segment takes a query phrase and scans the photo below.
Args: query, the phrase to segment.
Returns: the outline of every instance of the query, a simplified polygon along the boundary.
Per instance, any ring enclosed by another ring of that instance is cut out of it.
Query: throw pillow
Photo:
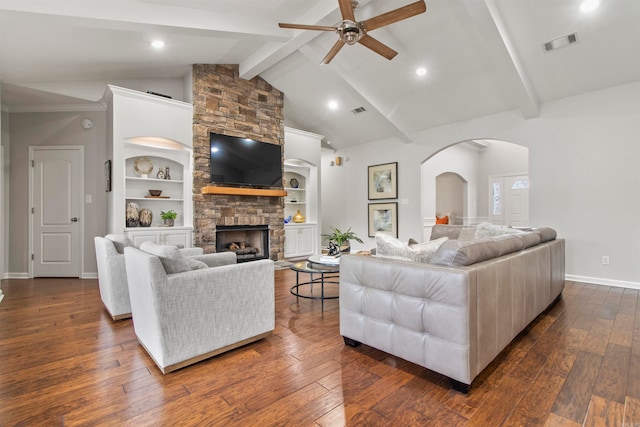
[[[160,245],[149,241],[141,243],[140,249],[159,258],[167,274],[175,274],[197,269],[208,268],[208,267],[205,263],[201,261],[183,257],[180,251],[176,246],[170,245]]]
[[[415,244],[410,246],[392,236],[382,233],[376,233],[376,256],[386,258],[417,262],[428,262],[431,257],[444,242],[448,240],[448,237],[444,237],[434,240],[419,244]]]
[[[523,231],[509,227],[487,223],[482,223],[476,226],[475,238],[484,238],[498,236],[508,234],[522,234]]]
[[[432,257],[438,250],[442,244],[443,244],[450,239],[447,237],[444,237],[437,239],[418,244],[412,245],[411,244],[410,248],[413,252],[414,261],[417,262],[428,263]]]
[[[380,257],[403,260],[411,260],[410,251],[409,246],[392,236],[382,233],[376,233],[375,237],[376,241],[376,256]]]
[[[436,224],[448,224],[449,222],[449,218],[448,216],[440,217],[436,216]]]
[[[123,254],[125,247],[132,247],[133,245],[129,238],[124,235],[109,234],[104,237],[113,242],[115,248],[118,253]]]

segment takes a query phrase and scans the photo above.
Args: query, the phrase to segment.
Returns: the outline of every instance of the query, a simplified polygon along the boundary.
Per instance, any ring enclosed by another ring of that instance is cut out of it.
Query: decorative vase
[[[166,219],[164,219],[164,226],[166,227],[170,227],[174,226],[174,219],[170,218]]]
[[[126,213],[126,227],[138,227],[139,223],[139,211],[138,206],[135,202],[131,202],[127,204]]]
[[[340,245],[339,249],[341,253],[350,253],[350,249],[351,249],[349,240],[346,240],[348,241],[342,243],[342,245]]]
[[[152,222],[153,216],[152,212],[150,209],[144,208],[139,211],[139,218],[140,226],[143,227],[150,227]]]
[[[301,210],[297,210],[296,214],[292,217],[293,222],[297,223],[301,223],[305,222],[305,216],[299,211]]]
[[[166,166],[165,168],[164,179],[169,180],[171,179],[170,174],[170,170],[169,166]]]

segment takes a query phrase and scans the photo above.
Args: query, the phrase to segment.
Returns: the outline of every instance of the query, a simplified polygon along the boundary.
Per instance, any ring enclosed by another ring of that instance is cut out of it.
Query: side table
[[[339,284],[339,263],[324,264],[319,256],[312,256],[306,261],[302,261],[294,264],[289,268],[296,272],[296,284],[290,288],[290,293],[296,297],[296,302],[298,298],[317,299],[321,300],[322,311],[324,311],[324,300],[329,299],[338,299],[339,295],[325,296],[325,284]],[[310,275],[309,280],[300,282],[300,273],[305,273]],[[314,284],[320,284],[320,295],[315,295],[313,289]],[[301,293],[299,288],[308,286],[310,293]]]

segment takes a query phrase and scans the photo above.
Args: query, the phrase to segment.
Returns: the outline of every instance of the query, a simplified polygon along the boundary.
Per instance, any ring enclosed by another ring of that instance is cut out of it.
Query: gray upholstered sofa
[[[449,377],[454,388],[466,392],[474,379],[523,329],[561,295],[564,285],[564,240],[556,238],[556,232],[547,228],[505,235],[476,238],[478,230],[460,226],[436,225],[432,232],[432,239],[438,239],[440,245],[427,263],[388,258],[377,256],[346,255],[341,258],[340,287],[340,332],[348,345],[355,346],[362,343],[402,358]]]
[[[138,340],[164,374],[268,336],[275,328],[274,271],[273,261],[267,259],[237,264],[235,252],[228,252],[181,258],[177,248],[145,242],[139,248],[126,247],[124,252],[134,328]]]

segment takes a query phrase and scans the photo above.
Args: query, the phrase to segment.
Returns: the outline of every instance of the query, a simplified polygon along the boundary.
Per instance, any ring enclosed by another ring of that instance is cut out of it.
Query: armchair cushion
[[[167,274],[173,274],[180,273],[192,270],[207,268],[209,267],[207,264],[199,260],[192,258],[185,258],[178,247],[171,245],[160,245],[150,241],[146,241],[140,245],[140,249],[159,258]]]
[[[126,235],[109,234],[104,237],[113,242],[114,247],[119,254],[124,254],[124,247],[133,246],[132,242],[130,240]]]

